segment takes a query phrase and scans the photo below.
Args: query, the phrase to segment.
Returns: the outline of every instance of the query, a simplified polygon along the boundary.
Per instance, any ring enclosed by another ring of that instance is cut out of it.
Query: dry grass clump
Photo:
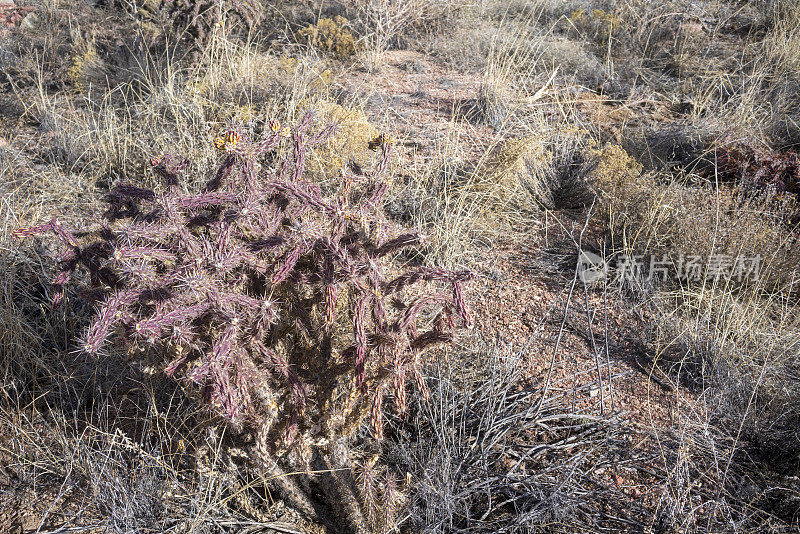
[[[414,0],[402,2],[395,2],[391,0],[353,0],[344,3],[354,14],[352,19],[359,22],[359,34],[364,45],[361,51],[361,58],[364,65],[370,72],[377,72],[382,66],[383,53],[397,43],[403,33],[417,16],[422,16],[426,2],[422,0]]]
[[[690,458],[704,458],[706,476],[716,479],[714,510],[748,531],[759,531],[752,525],[745,528],[750,517],[742,512],[742,503],[768,515],[770,522],[798,525],[795,511],[800,498],[796,482],[784,476],[795,468],[800,447],[796,431],[800,416],[797,373],[800,342],[797,333],[798,305],[789,297],[796,287],[768,296],[760,283],[744,291],[718,283],[709,283],[701,287],[643,297],[640,301],[648,319],[644,337],[653,365],[674,379],[676,385],[693,391],[682,401],[688,408],[680,412],[676,422],[682,429],[682,446]],[[679,495],[669,495],[687,506]]]
[[[387,213],[394,219],[417,230],[423,237],[423,242],[414,260],[456,268],[474,263],[476,246],[479,241],[500,230],[496,215],[484,213],[488,194],[477,192],[469,187],[473,180],[475,164],[466,153],[475,141],[471,136],[461,136],[456,121],[451,121],[445,134],[437,139],[430,156],[416,155],[388,191],[386,205]]]
[[[479,163],[475,173],[475,180],[472,186],[476,191],[485,192],[500,199],[507,199],[513,196],[520,186],[532,177],[538,175],[549,160],[550,156],[540,135],[530,135],[523,137],[506,139],[497,144]]]
[[[763,6],[768,15],[753,13],[756,3],[742,7],[756,28],[751,30],[752,40],[745,48],[728,50],[724,53],[706,57],[715,60],[699,69],[691,83],[696,87],[691,91],[695,109],[691,117],[695,123],[710,125],[726,142],[766,145],[776,148],[792,144],[798,139],[797,117],[800,113],[800,101],[797,97],[798,81],[796,75],[800,46],[800,18],[797,14],[797,5],[790,3],[770,3],[779,15],[773,16],[770,6]],[[726,20],[732,19],[736,15],[732,14]]]
[[[455,7],[443,8],[447,3],[438,3],[444,16],[439,18],[441,24],[432,26],[437,31],[426,31],[409,44],[423,51],[427,55],[461,72],[479,73],[485,70],[493,50],[499,40],[505,39],[516,34],[520,28],[528,28],[535,20],[539,2],[522,1],[473,3],[467,2],[452,2]],[[429,20],[437,20],[433,16]]]
[[[463,72],[479,73],[485,69],[492,46],[493,36],[497,34],[499,26],[496,22],[488,20],[473,13],[468,13],[462,18],[458,18],[446,32],[436,32],[430,35],[422,37],[417,42],[416,47],[424,51],[426,55],[450,67]]]
[[[550,37],[540,47],[539,68],[552,72],[558,69],[561,74],[565,76],[573,75],[576,82],[587,86],[593,89],[602,87],[604,82],[607,77],[605,65],[580,42],[568,39],[556,37]]]
[[[145,163],[153,153],[178,151],[191,157],[189,172],[195,175],[216,156],[212,141],[215,133],[235,122],[258,136],[273,119],[291,119],[326,95],[331,73],[319,61],[305,57],[280,58],[259,50],[255,43],[232,40],[223,30],[217,29],[191,71],[182,70],[174,59],[152,57],[144,52],[130,74],[136,82],[102,89],[74,101],[66,101],[48,91],[44,80],[40,80],[34,101],[29,107],[29,115],[38,121],[49,142],[47,157],[59,162],[66,170],[91,175],[108,185],[123,177],[136,177],[146,183],[150,180]]]
[[[454,177],[451,185],[462,198],[468,198],[477,211],[472,217],[477,221],[485,219],[497,230],[507,224],[522,225],[538,224],[540,211],[545,210],[578,209],[591,205],[594,195],[586,179],[594,165],[587,155],[595,143],[588,131],[569,124],[552,125],[539,114],[522,115],[514,118],[526,128],[514,128],[516,135],[499,135],[484,151],[476,163],[451,161],[450,174]]]
[[[173,2],[162,2],[158,7],[152,6],[150,11],[158,16],[165,25],[181,39],[187,40],[191,46],[201,48],[206,44],[218,27],[225,25],[243,35],[254,32],[263,15],[263,6],[255,0],[178,0]],[[134,15],[138,15],[135,4],[132,8]]]
[[[489,203],[499,203],[508,210],[512,205],[528,202],[548,210],[579,207],[591,203],[591,194],[586,185],[586,174],[591,169],[585,154],[592,142],[586,131],[573,127],[566,127],[553,132],[534,134],[502,141],[482,158],[474,172],[472,189],[489,196]]]
[[[543,116],[529,115],[527,129],[518,129],[517,135],[499,135],[471,160],[465,153],[467,144],[475,141],[470,138],[458,138],[454,130],[437,144],[434,158],[422,161],[409,168],[407,178],[390,192],[387,208],[392,216],[418,229],[428,237],[424,251],[426,259],[448,265],[471,264],[482,244],[487,244],[497,237],[509,238],[509,228],[524,229],[523,233],[540,224],[542,210],[583,208],[592,203],[593,194],[585,179],[592,166],[585,156],[586,149],[593,141],[586,130],[562,124],[551,126]]]
[[[255,106],[264,114],[281,112],[293,114],[301,101],[307,101],[316,95],[325,94],[331,74],[323,62],[308,56],[300,55],[280,56],[263,50],[255,39],[242,42],[232,39],[222,31],[218,31],[203,52],[198,69],[193,69],[189,95],[203,104],[223,108],[232,104]],[[171,66],[164,68],[172,76],[181,78],[184,74]],[[178,81],[167,78],[153,80],[163,85],[172,85]],[[179,96],[184,96],[178,87],[168,87]]]
[[[586,156],[587,152],[594,144],[593,136],[586,130],[572,125],[556,126],[552,131],[541,133],[534,137],[541,146],[524,155],[511,170],[516,171],[516,176],[529,202],[546,210],[582,208],[591,204],[593,195],[587,184],[587,176],[592,167],[591,162]]]
[[[688,12],[691,8],[690,3],[682,0],[668,0],[656,2],[645,0],[635,0],[619,5],[614,17],[618,17],[619,22],[614,28],[614,32],[620,32],[619,37],[603,44],[617,58],[627,53],[639,60],[647,61],[652,66],[663,69],[680,43],[680,27],[683,21],[692,18]]]
[[[435,158],[431,161],[415,161],[410,173],[410,177],[401,181],[387,192],[387,212],[391,218],[416,229],[426,238],[425,254],[428,259],[448,265],[458,264],[461,260],[454,260],[451,254],[457,241],[466,241],[462,224],[467,220],[462,215],[472,215],[475,211],[468,209],[461,209],[466,205],[473,205],[473,199],[467,195],[460,195],[457,200],[451,193],[463,184],[464,178],[456,148],[451,151],[447,148],[455,146],[448,141],[439,142]],[[448,207],[453,216],[447,217]]]
[[[786,214],[796,212],[795,201],[763,195],[754,196],[734,190],[724,190],[717,192],[710,189],[675,198],[672,202],[684,202],[677,206],[675,233],[669,246],[687,255],[694,253],[706,256],[720,254],[734,256],[760,257],[762,261],[760,279],[763,289],[786,290],[793,286],[796,269],[800,266],[797,255],[798,245],[793,234],[798,228],[786,222]]]
[[[530,11],[530,18],[521,24],[513,21],[504,21],[494,35],[492,44],[482,76],[482,80],[474,106],[473,114],[480,120],[498,130],[503,130],[507,127],[528,96],[536,96],[533,88],[542,89],[534,81],[539,51],[538,46],[543,40],[535,26],[536,12]]]
[[[363,55],[365,65],[372,70],[379,68],[383,52],[391,48],[407,43],[410,37],[431,32],[442,32],[450,20],[472,7],[472,2],[461,0],[448,0],[432,2],[428,0],[414,0],[399,2],[388,0],[348,0],[343,3],[354,13],[351,19],[360,23],[361,28],[359,32],[365,44]]]
[[[580,532],[644,528],[649,521],[647,509],[603,478],[600,458],[626,456],[628,462],[645,461],[657,472],[662,467],[652,460],[652,452],[646,444],[637,451],[635,461],[625,452],[626,430],[611,420],[600,417],[592,410],[579,414],[570,413],[568,390],[548,391],[524,386],[524,353],[508,355],[499,347],[478,342],[473,350],[465,350],[450,366],[440,365],[430,369],[436,383],[430,404],[414,406],[414,427],[398,427],[396,435],[387,445],[396,470],[409,470],[414,475],[415,484],[409,498],[408,528],[434,533],[459,532],[495,533]],[[599,503],[614,501],[613,511]]]
[[[32,384],[22,385],[11,381],[23,375],[6,375],[4,386],[11,394],[3,397],[0,423],[8,440],[2,448],[16,460],[9,466],[15,480],[0,506],[0,512],[8,514],[7,505],[17,505],[16,516],[6,528],[17,526],[32,530],[38,528],[56,530],[68,523],[80,528],[119,532],[165,532],[184,522],[187,531],[197,530],[214,521],[235,519],[225,510],[221,484],[198,477],[190,470],[192,453],[199,443],[192,428],[197,422],[190,403],[164,381],[100,361],[77,359],[60,363],[54,357],[36,362],[35,371],[53,373],[45,391],[35,391]],[[61,379],[67,371],[73,373],[69,381]]]
[[[14,40],[8,40],[3,43],[2,66],[6,74],[14,74],[17,87],[32,83],[37,74],[37,70],[47,77],[48,83],[58,83],[60,78],[64,71],[63,67],[70,64],[68,59],[72,43],[72,35],[69,25],[69,18],[64,11],[56,9],[44,9],[33,19],[37,22],[32,25],[31,31],[17,31]],[[40,70],[32,60],[32,56],[36,56],[40,64],[44,64],[46,68]],[[42,24],[50,30],[46,32],[36,30]]]

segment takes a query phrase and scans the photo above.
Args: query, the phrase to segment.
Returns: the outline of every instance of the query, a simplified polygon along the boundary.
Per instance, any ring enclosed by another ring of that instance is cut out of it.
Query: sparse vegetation
[[[0,532],[377,532],[791,532],[799,530],[800,329],[798,172],[800,9],[791,1],[644,0],[416,1],[354,0],[267,3],[250,1],[86,2],[68,1],[12,5],[0,19]]]

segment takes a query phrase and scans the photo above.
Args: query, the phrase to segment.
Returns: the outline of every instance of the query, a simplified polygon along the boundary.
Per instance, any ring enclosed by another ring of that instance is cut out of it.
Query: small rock
[[[448,89],[458,89],[461,85],[460,83],[450,78],[442,78],[438,81],[441,88]]]
[[[20,23],[20,29],[24,31],[30,31],[36,29],[40,21],[40,18],[38,14],[34,12],[30,12]]]
[[[429,70],[426,64],[418,59],[414,59],[403,64],[401,67],[404,70],[415,73],[427,73]]]

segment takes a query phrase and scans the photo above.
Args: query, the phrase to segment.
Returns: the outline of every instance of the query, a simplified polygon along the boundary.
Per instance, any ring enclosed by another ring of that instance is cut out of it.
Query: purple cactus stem
[[[165,250],[151,247],[144,247],[126,246],[115,250],[112,257],[117,261],[126,260],[134,260],[141,259],[152,260],[150,259],[158,260],[162,262],[174,262],[176,259],[175,255]]]
[[[411,341],[410,345],[413,350],[421,351],[433,345],[449,342],[452,340],[452,334],[448,332],[442,332],[435,330],[431,330],[416,337]]]
[[[331,325],[335,318],[336,309],[337,291],[336,285],[328,284],[325,288],[325,321],[326,325]]]
[[[87,332],[83,347],[86,352],[95,355],[106,341],[113,326],[121,319],[123,309],[131,303],[134,296],[135,291],[123,291],[112,295],[100,306],[100,310],[94,321],[89,328]]]
[[[280,139],[280,136],[278,132],[272,132],[268,137],[257,143],[253,146],[253,150],[255,155],[261,155],[271,150],[277,144]]]
[[[324,143],[327,141],[335,134],[339,127],[338,123],[330,124],[316,134],[309,136],[306,142],[308,146],[313,147]]]
[[[155,201],[155,193],[153,190],[142,188],[127,184],[119,184],[110,191],[106,197],[106,200],[111,203],[124,199],[151,201]]]
[[[385,394],[386,394],[385,385],[381,384],[375,392],[373,396],[373,400],[371,408],[371,423],[377,439],[382,441],[383,435],[383,407],[382,407]]]
[[[272,236],[267,238],[254,241],[247,244],[248,248],[255,252],[259,252],[275,248],[286,242],[286,238],[282,236]]]
[[[277,284],[285,280],[299,259],[303,249],[301,246],[296,246],[288,251],[284,256],[280,264],[273,277],[273,284]]]
[[[206,183],[204,187],[204,191],[209,192],[217,191],[227,181],[234,170],[237,157],[233,154],[228,154],[213,178]]]
[[[412,335],[416,335],[416,328],[415,321],[420,312],[426,307],[436,305],[446,301],[446,296],[439,294],[431,294],[418,297],[407,307],[399,321],[399,326],[402,331],[409,330]]]
[[[188,322],[199,317],[209,309],[209,304],[205,302],[189,306],[183,306],[171,311],[162,311],[158,312],[149,318],[138,322],[135,329],[139,334],[144,335],[159,336],[169,327],[176,323]],[[161,308],[165,310],[169,308],[165,304]]]
[[[464,300],[462,286],[460,282],[456,280],[452,283],[453,293],[453,298],[456,308],[456,310],[464,325],[468,328],[472,328],[472,319],[468,308]]]
[[[321,212],[329,214],[335,214],[339,210],[335,206],[324,201],[302,190],[296,183],[277,181],[267,185],[270,187],[282,193],[286,194],[302,204]]]
[[[405,369],[401,362],[395,361],[395,369],[392,382],[393,389],[393,393],[398,410],[401,413],[405,413],[407,405],[406,404],[406,392]]]
[[[383,291],[388,294],[402,290],[404,287],[412,285],[420,281],[448,281],[452,282],[459,281],[468,281],[472,279],[473,275],[470,271],[449,271],[444,269],[423,267],[416,270],[405,273],[388,282],[383,284]]]
[[[63,241],[68,246],[76,248],[78,247],[78,243],[75,237],[69,231],[65,230],[57,218],[53,218],[48,222],[44,224],[27,228],[22,228],[18,229],[11,234],[15,237],[30,237],[44,232],[51,231]]]
[[[374,207],[380,206],[384,196],[388,190],[388,185],[384,182],[376,181],[372,188],[371,192],[367,198],[367,203]]]
[[[54,222],[56,222],[56,219],[52,219],[52,220],[48,222],[43,224],[25,228],[20,228],[12,232],[12,236],[20,238],[29,237],[37,235],[41,233],[47,232],[53,229]]]
[[[174,359],[165,367],[164,371],[167,376],[172,377],[184,368],[189,360],[189,356],[186,354],[182,354]]]
[[[153,223],[134,223],[118,229],[117,234],[122,242],[130,245],[141,244],[160,244],[167,240],[167,237],[173,232],[172,228],[161,224]]]
[[[388,241],[373,251],[375,256],[382,256],[391,252],[420,243],[420,236],[416,233],[408,233],[399,236]]]
[[[197,195],[192,195],[176,198],[173,204],[180,209],[192,209],[205,208],[214,206],[227,205],[234,203],[237,199],[236,195],[223,192],[208,192]]]
[[[352,321],[353,321],[354,340],[356,349],[355,360],[355,369],[357,385],[363,390],[365,386],[366,375],[365,364],[367,353],[366,318],[366,307],[368,298],[367,294],[363,294],[357,299]]]
[[[426,401],[429,397],[430,393],[418,365],[411,365],[410,368],[412,375],[414,381],[417,389],[422,395]]]

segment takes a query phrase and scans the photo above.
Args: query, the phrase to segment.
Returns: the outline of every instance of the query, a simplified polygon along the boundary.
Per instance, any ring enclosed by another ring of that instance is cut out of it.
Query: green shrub
[[[353,55],[357,49],[357,41],[351,32],[346,27],[349,21],[341,16],[319,19],[316,25],[310,25],[298,31],[297,36],[298,41],[328,54],[338,59],[343,59]]]

